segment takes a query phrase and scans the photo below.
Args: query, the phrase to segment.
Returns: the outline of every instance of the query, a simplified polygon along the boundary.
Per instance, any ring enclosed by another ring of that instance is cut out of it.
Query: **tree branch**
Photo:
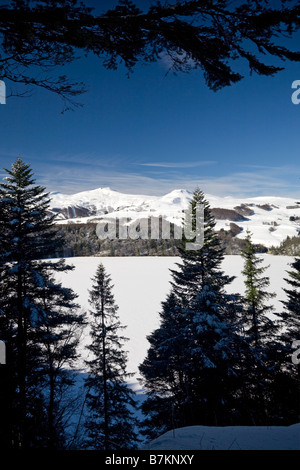
[[[0,79],[6,78],[13,81],[42,87],[57,94],[67,101],[76,102],[72,99],[85,91],[82,84],[68,82],[65,76],[63,80],[46,77],[39,78],[32,76],[32,70],[37,67],[44,72],[72,62],[78,58],[78,52],[85,55],[92,54],[101,58],[104,68],[115,69],[123,62],[130,72],[138,62],[145,63],[160,60],[162,53],[167,54],[170,59],[170,70],[186,72],[198,67],[202,69],[208,87],[215,91],[235,83],[243,78],[230,64],[239,59],[246,59],[250,70],[268,76],[281,71],[282,67],[264,64],[260,56],[267,55],[280,60],[300,61],[300,52],[294,52],[278,44],[279,39],[287,34],[291,36],[298,31],[300,23],[300,6],[294,1],[282,1],[281,8],[273,9],[271,0],[262,3],[257,1],[245,1],[237,7],[225,0],[194,0],[177,3],[173,5],[157,3],[144,12],[139,9],[129,0],[122,1],[113,9],[102,15],[95,16],[92,10],[74,0],[45,0],[30,2],[23,0],[16,0],[1,8],[0,25],[0,38],[3,42],[0,46]],[[15,73],[18,67],[25,68],[28,73],[21,74],[18,81]]]

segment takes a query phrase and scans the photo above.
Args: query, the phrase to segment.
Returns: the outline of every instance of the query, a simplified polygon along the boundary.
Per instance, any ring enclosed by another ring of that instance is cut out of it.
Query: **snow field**
[[[78,295],[78,302],[83,310],[89,311],[88,292],[92,285],[92,280],[100,263],[102,263],[111,277],[114,286],[113,291],[119,309],[118,313],[122,324],[127,327],[124,333],[130,340],[124,345],[128,353],[128,371],[138,376],[138,367],[145,358],[148,347],[147,336],[159,326],[159,313],[161,309],[161,302],[165,300],[170,288],[171,274],[169,269],[176,269],[180,259],[175,257],[81,257],[67,259],[67,263],[75,267],[72,272],[56,274],[65,287],[71,287]],[[270,301],[279,312],[282,307],[280,301],[286,298],[283,289],[286,285],[284,280],[287,276],[286,272],[294,258],[281,256],[261,255],[264,267],[270,265],[265,274],[270,277],[270,291],[275,292],[277,297]],[[237,278],[228,287],[228,293],[244,293],[244,280],[241,274],[244,261],[240,256],[226,256],[222,265],[223,271]],[[85,346],[89,341],[88,326],[84,332],[80,347],[81,359],[78,366],[83,367],[87,352]]]
[[[162,216],[170,222],[181,224],[183,210],[187,209],[189,202],[192,198],[192,193],[183,189],[176,189],[163,196],[155,196],[123,194],[109,188],[100,188],[90,191],[86,191],[71,195],[59,193],[50,193],[51,208],[62,209],[68,208],[68,217],[75,217],[67,220],[71,223],[85,223],[101,217],[105,214],[105,219],[128,218],[135,220],[140,218],[157,217]],[[253,235],[252,239],[254,243],[260,243],[267,247],[278,246],[288,236],[296,236],[299,223],[290,220],[291,216],[298,217],[300,212],[300,202],[294,199],[273,196],[248,198],[226,197],[219,197],[207,194],[206,198],[212,208],[220,208],[233,210],[237,207],[242,205],[253,210],[253,215],[246,216],[246,220],[235,222],[244,230],[237,236],[244,239],[248,228]],[[75,208],[82,208],[93,211],[94,215],[82,217],[76,217]],[[230,221],[216,219],[216,229],[230,230]],[[67,223],[66,215],[58,214],[57,223]]]
[[[144,450],[156,451],[171,450],[255,450],[300,450],[300,424],[296,424],[288,427],[281,426],[273,427],[256,426],[250,427],[246,426],[218,427],[194,426],[176,429],[168,432],[149,443]]]
[[[134,373],[134,377],[130,381],[130,385],[137,393],[136,397],[139,402],[143,401],[143,390],[138,380],[139,376],[138,367],[145,358],[148,347],[147,337],[153,330],[159,326],[159,314],[161,307],[161,302],[165,300],[170,288],[171,273],[169,269],[176,269],[176,263],[180,262],[180,258],[170,257],[87,257],[67,259],[68,264],[74,265],[74,271],[67,273],[56,274],[64,286],[72,288],[78,295],[78,302],[85,311],[89,310],[88,299],[88,291],[92,285],[91,278],[95,275],[98,265],[102,262],[114,285],[113,291],[116,302],[119,307],[119,316],[122,324],[127,327],[124,334],[130,339],[125,346],[128,351],[128,371]],[[144,446],[147,451],[190,450],[200,451],[207,450],[300,450],[300,424],[286,427],[215,427],[195,426],[177,429],[168,432]],[[286,298],[283,288],[287,285],[284,280],[287,276],[286,272],[294,258],[280,256],[262,255],[263,265],[269,267],[266,272],[270,279],[270,291],[275,292],[277,296],[271,300],[277,312],[282,308],[280,301]],[[243,277],[241,275],[244,261],[240,256],[226,256],[222,266],[225,272],[237,277],[228,288],[229,293],[244,293]],[[79,368],[82,372],[77,375],[77,382],[76,389],[79,396],[83,396],[84,392],[83,384],[85,375],[84,360],[87,356],[86,344],[89,342],[88,325],[81,340]],[[70,427],[76,427],[79,414],[75,413]]]

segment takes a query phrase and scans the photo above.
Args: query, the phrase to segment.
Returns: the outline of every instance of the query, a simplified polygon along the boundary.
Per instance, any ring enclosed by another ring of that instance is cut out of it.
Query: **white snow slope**
[[[300,423],[295,425],[284,427],[283,426],[261,427],[236,426],[224,427],[193,426],[189,427],[176,429],[166,433],[145,446],[145,450],[154,450],[158,451],[169,450],[300,450]]]
[[[161,309],[161,302],[165,300],[170,288],[171,273],[170,268],[175,270],[181,258],[170,257],[80,257],[67,259],[68,264],[74,265],[75,269],[71,272],[56,274],[66,287],[71,287],[79,295],[78,302],[86,312],[89,308],[88,301],[88,291],[92,285],[92,279],[96,272],[97,267],[101,262],[111,276],[114,287],[113,291],[116,302],[119,307],[119,314],[121,323],[126,326],[125,334],[129,339],[126,346],[129,352],[128,370],[137,374],[139,365],[145,357],[148,346],[147,337],[153,330],[159,326],[159,313]],[[261,255],[264,265],[269,267],[265,274],[270,277],[270,291],[275,292],[277,297],[271,300],[276,309],[282,309],[280,300],[286,299],[283,289],[286,285],[283,278],[287,276],[286,271],[293,260],[293,257]],[[243,258],[237,256],[226,256],[222,266],[225,272],[237,278],[228,287],[228,293],[237,292],[241,294],[244,290],[244,280],[241,274],[243,267]],[[81,358],[85,358],[86,352],[84,346],[89,339],[87,327],[82,342]]]
[[[99,188],[94,190],[81,192],[73,195],[68,195],[60,193],[50,193],[50,208],[56,215],[57,223],[76,223],[97,222],[101,217],[110,218],[127,218],[133,221],[141,218],[156,217],[160,216],[173,223],[181,224],[182,218],[182,211],[186,209],[192,197],[192,193],[183,189],[175,190],[163,196],[132,195],[120,193],[109,188]],[[247,228],[253,233],[253,242],[262,244],[267,247],[272,246],[277,246],[288,236],[297,235],[300,228],[299,222],[300,212],[300,202],[294,199],[270,196],[241,199],[234,197],[218,197],[211,195],[205,195],[212,209],[220,208],[232,212],[221,216],[216,216],[216,229],[230,230],[230,222],[235,222],[243,231],[237,236],[244,239]],[[243,216],[235,220],[233,216],[237,216],[236,211]]]
[[[71,258],[66,261],[75,267],[73,272],[56,274],[65,286],[73,288],[78,295],[78,301],[84,310],[88,312],[88,291],[91,287],[93,277],[100,262],[105,266],[106,270],[111,276],[114,287],[113,292],[118,305],[121,323],[126,326],[125,334],[129,339],[126,348],[128,352],[128,370],[135,374],[130,385],[136,390],[138,399],[143,400],[143,391],[138,381],[139,376],[138,367],[145,357],[148,347],[147,337],[153,330],[159,326],[159,313],[161,306],[161,302],[165,300],[170,288],[171,275],[169,270],[175,268],[180,259],[172,257],[124,257],[106,258],[92,257],[90,258]],[[236,450],[265,449],[263,450],[292,449],[300,450],[300,424],[294,426],[269,428],[253,427],[234,427],[222,428],[198,426],[181,429],[177,429],[162,436],[148,445],[147,449],[154,450],[205,450]],[[276,292],[277,297],[271,300],[277,312],[281,307],[281,301],[286,298],[282,289],[286,286],[285,280],[286,272],[294,258],[278,256],[262,255],[264,265],[269,267],[266,273],[271,279],[270,291]],[[223,268],[228,274],[238,276],[228,288],[228,292],[236,292],[243,293],[244,287],[241,271],[243,267],[243,259],[239,256],[226,256],[223,262]],[[82,382],[84,371],[84,360],[87,356],[87,351],[85,347],[89,340],[87,327],[81,342],[79,368],[83,374],[78,376],[78,387],[82,386]]]

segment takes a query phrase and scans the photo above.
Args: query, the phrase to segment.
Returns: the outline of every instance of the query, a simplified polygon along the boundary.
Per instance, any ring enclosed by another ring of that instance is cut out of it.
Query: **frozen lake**
[[[128,351],[128,370],[136,374],[140,363],[144,360],[148,347],[147,337],[153,330],[159,326],[159,314],[161,307],[161,302],[165,300],[170,288],[171,273],[169,268],[176,269],[176,263],[180,263],[180,258],[168,257],[84,257],[80,258],[69,258],[67,262],[75,266],[73,272],[56,275],[65,286],[70,287],[79,295],[78,302],[86,312],[89,308],[88,301],[88,291],[92,285],[91,278],[95,275],[97,267],[102,262],[111,278],[114,286],[113,291],[116,302],[119,307],[119,316],[122,324],[127,327],[124,333],[129,339],[125,346]],[[261,255],[264,265],[271,265],[265,273],[270,277],[270,290],[276,293],[276,298],[271,300],[276,309],[282,309],[280,300],[286,299],[283,289],[286,285],[283,278],[287,276],[286,272],[294,258],[281,256]],[[228,288],[229,293],[237,292],[242,293],[244,289],[244,279],[241,273],[244,261],[240,256],[226,256],[222,267],[227,274],[237,277]],[[88,340],[88,328],[86,328],[81,344],[82,358],[86,357],[85,345]]]

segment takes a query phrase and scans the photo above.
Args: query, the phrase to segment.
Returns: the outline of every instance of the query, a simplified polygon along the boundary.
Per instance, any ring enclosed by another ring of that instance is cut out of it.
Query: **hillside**
[[[180,226],[182,222],[182,211],[186,210],[193,194],[183,189],[173,191],[163,196],[155,196],[123,194],[108,188],[99,188],[94,190],[70,195],[59,193],[50,193],[50,214],[55,216],[56,223],[66,235],[66,249],[63,256],[91,256],[95,255],[108,256],[155,256],[159,255],[176,256],[177,252],[178,240],[174,240],[172,235],[168,238],[160,237],[157,241],[151,238],[150,231],[147,239],[131,240],[129,236],[127,239],[100,240],[95,232],[95,228],[100,221],[116,221],[126,227],[135,226],[143,220],[157,220],[161,218],[176,226]],[[207,195],[216,223],[216,229],[226,249],[226,254],[239,254],[243,246],[243,241],[248,228],[253,235],[253,241],[258,247],[258,251],[265,252],[272,247],[277,248],[289,237],[298,237],[300,226],[300,202],[290,198],[274,197],[258,197],[246,199],[240,199],[232,197],[219,197]]]

